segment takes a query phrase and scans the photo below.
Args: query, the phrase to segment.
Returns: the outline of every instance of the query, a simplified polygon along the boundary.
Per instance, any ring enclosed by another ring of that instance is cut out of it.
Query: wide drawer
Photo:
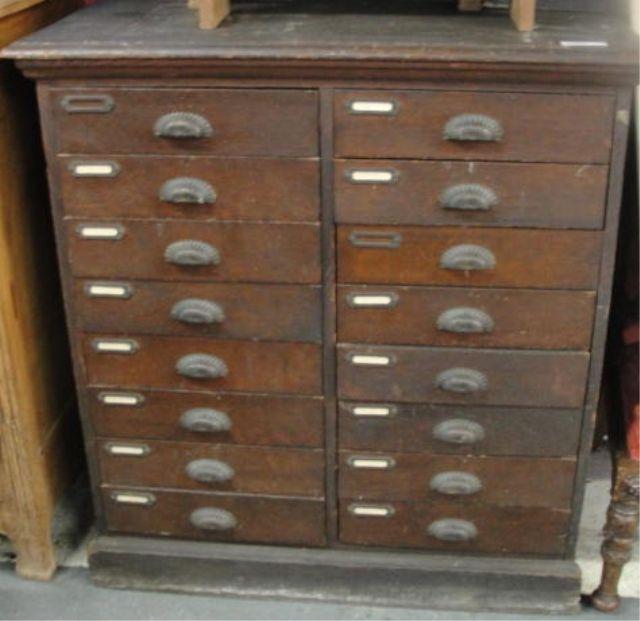
[[[66,156],[58,159],[64,210],[66,214],[85,217],[141,217],[204,219],[208,220],[317,221],[319,216],[319,165],[317,160],[289,159],[192,157],[119,157],[105,158]]]
[[[324,497],[324,454],[321,450],[285,448],[247,447],[197,443],[107,439],[102,438],[96,442],[102,482],[114,486],[161,487],[189,490],[230,492],[258,494],[319,497]]]
[[[470,506],[454,502],[422,503],[392,502],[385,503],[369,502],[357,499],[342,499],[340,505],[340,539],[343,543],[378,546],[416,548],[454,552],[472,552],[500,554],[558,556],[564,554],[568,533],[570,517],[570,512],[542,508],[502,507],[480,505]]]
[[[489,405],[579,408],[583,405],[590,354],[579,352],[563,353],[559,352],[453,349],[409,347],[338,345],[338,392],[341,399],[421,402]]]
[[[315,286],[190,283],[173,283],[133,281],[75,280],[73,284],[74,303],[80,330],[91,332],[131,333],[185,336],[195,335],[220,338],[319,342],[321,338],[321,289]]]
[[[199,338],[133,336],[124,338],[110,335],[85,335],[83,339],[84,358],[88,383],[100,386],[236,391],[262,393],[290,393],[319,396],[322,392],[322,351],[320,345],[300,343],[257,342],[222,340],[207,340]]]
[[[320,283],[320,271],[319,226],[314,224],[209,223],[151,220],[97,221],[66,219],[69,257],[73,274],[81,277],[132,278],[164,280],[189,280],[306,283]]]
[[[132,153],[241,155],[312,156],[318,154],[317,97],[316,92],[301,90],[248,89],[101,88],[88,85],[79,89],[42,89],[43,107],[50,110],[57,130],[53,149],[60,153]]]
[[[338,156],[346,157],[485,160],[510,161],[589,163],[607,163],[610,156],[614,101],[610,96],[508,93],[468,91],[345,90],[336,92],[334,99],[335,135],[335,151]],[[579,131],[575,130],[579,119]]]
[[[525,456],[576,456],[582,416],[581,410],[481,407],[461,407],[426,404],[408,404],[381,402],[339,402],[339,448],[360,451],[428,452],[438,454]]]
[[[381,286],[343,286],[338,287],[338,339],[345,342],[475,347],[498,347],[544,349],[571,349],[588,350],[590,346],[596,295],[589,291],[553,291],[537,290],[405,287]]]
[[[97,436],[117,438],[144,438],[222,444],[313,447],[323,447],[324,402],[320,397],[308,397],[184,392],[114,390],[91,388],[87,390],[86,404],[90,413],[93,430]]]
[[[318,546],[325,544],[325,525],[324,502],[318,500],[236,495],[170,492],[166,491],[103,487],[103,498],[108,532],[115,532],[203,540],[229,541]]]
[[[529,288],[595,289],[598,283],[601,237],[600,232],[515,229],[469,229],[453,227],[381,227],[340,225],[338,229],[338,281],[344,283],[366,284],[370,283],[432,285],[479,286]]]
[[[338,222],[372,224],[469,225],[600,229],[603,223],[608,171],[607,166],[538,164],[441,162],[386,160],[337,160],[335,171],[335,190],[336,218]]]
[[[468,504],[481,503],[504,506],[519,506],[542,507],[568,510],[570,505],[575,471],[575,459],[471,457],[388,452],[347,451],[342,450],[339,457],[339,497],[344,498],[361,498],[378,501],[412,500],[436,503],[444,499]]]

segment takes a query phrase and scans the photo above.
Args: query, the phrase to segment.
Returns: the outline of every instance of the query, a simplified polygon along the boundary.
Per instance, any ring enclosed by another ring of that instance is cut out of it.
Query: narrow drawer
[[[130,220],[82,220],[70,219],[66,221],[69,257],[73,274],[80,277],[149,279],[173,281],[178,280],[273,282],[312,284],[320,283],[319,240],[319,227],[315,224],[201,223],[192,221]]]
[[[61,156],[58,161],[64,210],[66,214],[84,217],[179,218],[217,220],[293,221],[304,222],[317,221],[319,214],[319,164],[315,159],[222,158],[208,157],[145,157],[125,156],[101,158],[86,156]]]
[[[321,289],[316,286],[146,282],[132,281],[75,280],[74,285],[74,301],[80,329],[89,332],[129,333],[186,336],[196,335],[219,338],[321,342]]]
[[[560,556],[564,553],[569,529],[570,512],[540,508],[500,507],[480,505],[466,506],[455,502],[423,503],[391,502],[386,503],[368,502],[361,499],[343,499],[340,504],[340,541],[350,544],[424,549],[436,551],[551,556]]]
[[[338,222],[364,224],[464,225],[600,229],[603,225],[608,170],[605,166],[544,164],[439,162],[390,160],[337,160],[335,170],[336,218]]]
[[[137,440],[99,439],[96,444],[102,482],[114,486],[157,487],[192,490],[309,497],[320,498],[324,496],[324,460],[323,451],[306,449],[228,446],[214,444]]]
[[[309,90],[151,88],[103,88],[87,85],[78,89],[45,89],[42,96],[47,99],[45,107],[51,111],[57,131],[55,149],[62,153],[92,153],[211,154],[229,156],[313,156],[318,154],[317,123],[317,94]]]
[[[519,229],[471,229],[452,227],[377,227],[340,225],[338,229],[338,279],[341,283],[482,286],[528,288],[597,289],[601,241],[600,232],[584,231],[563,231]]]
[[[86,372],[88,383],[101,386],[233,391],[263,393],[290,393],[308,395],[320,395],[322,390],[321,375],[321,346],[316,344],[210,340],[198,338],[130,336],[88,335],[83,337],[83,344]]]
[[[335,134],[335,151],[338,156],[347,157],[513,161],[585,163],[607,163],[610,156],[614,100],[609,96],[538,94],[461,91],[344,90],[336,92],[334,100]],[[580,131],[576,131],[576,118],[580,123]]]
[[[339,481],[339,497],[344,498],[361,498],[378,501],[407,501],[412,500],[436,504],[444,499],[471,505],[480,503],[503,506],[526,506],[568,510],[570,506],[575,472],[575,459],[515,458],[450,456],[415,453],[344,451],[340,452]]]
[[[341,285],[338,290],[338,337],[340,341],[388,344],[428,345],[451,347],[498,347],[534,349],[567,349],[588,350],[590,346],[596,296],[595,292],[497,289],[398,287],[389,286],[367,287]]]
[[[108,531],[113,532],[202,540],[319,546],[325,543],[324,501],[314,500],[235,495],[173,492],[154,490],[103,487],[103,497]]]
[[[582,408],[590,355],[580,352],[562,353],[558,352],[450,349],[419,347],[407,347],[338,345],[338,392],[341,399],[421,402],[489,405]]]
[[[576,455],[581,424],[581,410],[483,407],[461,407],[427,404],[364,402],[339,402],[339,448],[361,451],[425,452],[439,454],[554,457],[572,457]]]
[[[136,438],[224,444],[307,447],[323,447],[323,398],[311,397],[155,391],[134,391],[91,388],[87,390],[86,404],[90,413],[94,431],[97,436],[125,439]]]

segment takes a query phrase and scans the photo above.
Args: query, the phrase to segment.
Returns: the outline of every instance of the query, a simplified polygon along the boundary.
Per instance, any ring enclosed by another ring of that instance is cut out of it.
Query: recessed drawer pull
[[[178,177],[166,181],[161,187],[159,191],[159,199],[164,202],[175,204],[191,204],[195,205],[214,204],[217,198],[217,194],[213,187],[208,183],[198,178],[184,177]]]
[[[100,353],[133,354],[140,348],[138,342],[132,339],[93,339],[92,344],[94,351]]]
[[[198,529],[214,531],[225,531],[234,529],[237,525],[237,520],[231,512],[217,508],[207,508],[198,509],[192,512],[189,519],[192,525]]]
[[[448,332],[463,334],[472,334],[489,333],[493,331],[494,327],[494,321],[489,315],[480,309],[461,307],[447,310],[440,315],[437,320],[437,326],[438,330]]]
[[[474,114],[463,114],[454,117],[449,120],[444,127],[443,136],[445,140],[471,142],[498,142],[502,140],[504,132],[500,123],[496,120],[486,115]]]
[[[395,293],[350,293],[347,297],[347,302],[351,307],[360,308],[388,308],[396,306],[399,296]]]
[[[100,392],[98,395],[98,400],[105,405],[114,406],[136,406],[140,405],[144,402],[144,398],[141,394],[124,392]]]
[[[92,224],[82,224],[77,227],[76,231],[79,236],[84,239],[99,240],[121,240],[124,235],[125,230],[123,226],[119,224],[106,225]]]
[[[476,476],[469,473],[457,471],[448,471],[437,474],[431,479],[430,484],[431,489],[445,495],[470,495],[480,492],[483,486],[480,479]]]
[[[164,115],[157,119],[154,125],[154,135],[157,137],[173,139],[197,139],[208,138],[213,135],[213,128],[207,119],[200,115],[188,112],[173,112]]]
[[[189,431],[201,433],[220,433],[229,431],[232,426],[229,416],[224,412],[209,408],[193,408],[184,412],[180,419],[180,423],[181,427]]]
[[[351,353],[348,357],[351,364],[355,366],[384,367],[390,366],[394,363],[394,359],[390,356],[373,354],[362,354]]]
[[[172,307],[170,315],[174,319],[181,322],[189,324],[206,324],[221,323],[225,320],[225,315],[222,307],[218,304],[208,300],[194,298],[190,298],[179,301]]]
[[[60,103],[63,110],[69,113],[110,113],[115,107],[115,100],[109,95],[85,94],[87,95],[67,95],[62,98]]]
[[[225,377],[228,373],[228,369],[224,361],[218,357],[206,354],[195,353],[186,355],[179,359],[176,365],[176,372],[182,376],[194,379],[216,379]]]
[[[168,245],[165,250],[164,257],[167,262],[181,266],[202,266],[217,265],[221,262],[221,257],[218,249],[208,243],[197,240],[179,240]]]
[[[199,459],[189,462],[186,467],[185,471],[188,477],[196,481],[204,483],[222,483],[230,481],[235,475],[234,469],[228,464],[219,460],[207,459]]]
[[[390,457],[383,457],[379,458],[375,457],[359,456],[352,456],[348,458],[347,462],[350,467],[361,469],[370,469],[379,470],[390,469],[395,466],[395,460]]]
[[[481,246],[469,244],[462,244],[450,248],[443,253],[440,260],[440,268],[462,271],[490,270],[496,268],[496,259],[492,252],[488,249]]]
[[[403,238],[400,233],[392,232],[364,231],[354,231],[349,235],[349,240],[352,245],[358,247],[371,248],[394,249],[399,247]]]
[[[129,284],[119,283],[99,282],[101,283],[89,283],[84,286],[85,293],[88,297],[99,298],[119,298],[126,299],[130,298],[133,292],[133,288]]]
[[[155,494],[124,491],[116,491],[111,494],[112,500],[119,504],[124,504],[144,506],[150,506],[156,503],[156,499]]]
[[[150,452],[149,446],[144,444],[131,444],[107,443],[105,446],[105,450],[111,455],[118,456],[141,457],[148,455]]]
[[[74,161],[69,164],[69,169],[74,177],[114,177],[118,175],[120,171],[120,167],[118,163],[111,161]]]
[[[441,206],[445,209],[465,211],[488,211],[498,203],[498,198],[494,191],[482,185],[476,184],[461,184],[450,187],[443,192],[439,198]]]
[[[348,506],[348,510],[352,515],[360,517],[392,517],[396,510],[390,505],[385,505],[363,504],[353,503]]]
[[[393,101],[356,100],[349,102],[348,107],[350,113],[355,114],[384,115],[392,115],[397,113],[398,107],[397,102]]]
[[[488,380],[485,374],[474,369],[462,368],[451,368],[439,374],[436,378],[435,383],[438,388],[444,391],[459,394],[472,394],[486,391],[488,387]]]
[[[351,412],[354,416],[361,417],[384,418],[392,416],[396,410],[395,406],[378,404],[372,404],[370,405],[355,405],[351,406]]]
[[[434,428],[432,434],[435,439],[448,443],[462,445],[474,444],[482,441],[485,437],[485,430],[479,423],[466,419],[448,419],[437,424]]]
[[[450,518],[438,520],[430,524],[427,530],[428,534],[439,540],[450,542],[469,541],[477,537],[478,531],[475,525],[471,522],[459,519]]]
[[[357,170],[351,170],[347,172],[347,177],[350,182],[358,184],[392,184],[397,182],[398,178],[398,172],[390,169],[385,170],[377,169],[359,169]]]

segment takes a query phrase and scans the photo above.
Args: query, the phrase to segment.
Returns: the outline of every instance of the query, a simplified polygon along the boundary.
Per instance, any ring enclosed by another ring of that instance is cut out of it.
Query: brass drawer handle
[[[463,307],[446,310],[437,319],[437,328],[441,331],[463,334],[474,334],[489,333],[493,331],[494,327],[494,322],[490,315],[479,309]]]
[[[230,481],[235,475],[234,469],[228,464],[222,461],[210,459],[199,459],[189,462],[186,467],[185,471],[188,477],[196,481],[204,483],[222,483]]]
[[[67,95],[62,98],[60,104],[63,109],[68,113],[110,113],[115,107],[115,100],[109,95],[90,94],[80,95]]]
[[[453,141],[476,142],[498,142],[502,140],[504,133],[502,126],[497,120],[487,115],[473,114],[463,114],[451,118],[446,124],[443,131],[443,136],[445,140]]]
[[[164,115],[157,119],[154,125],[153,132],[156,137],[172,139],[199,139],[208,138],[213,135],[213,128],[207,119],[200,115],[188,112],[173,112]]]
[[[488,380],[485,374],[474,369],[462,368],[451,368],[437,375],[435,383],[438,388],[444,391],[459,394],[470,394],[487,391],[488,386]]]
[[[164,257],[167,262],[181,266],[203,266],[218,265],[221,260],[221,255],[217,248],[205,242],[197,240],[179,240],[168,245],[165,250]]]
[[[349,236],[349,240],[352,245],[357,247],[370,248],[393,249],[397,248],[401,245],[402,237],[400,233],[392,232],[368,231],[353,231]]]
[[[466,419],[448,419],[437,424],[434,428],[432,434],[435,439],[446,443],[462,445],[475,444],[482,441],[485,437],[485,430],[479,423]]]
[[[223,360],[215,356],[204,354],[196,353],[186,355],[180,358],[176,364],[176,372],[180,375],[193,379],[216,379],[226,377],[228,370],[227,366]]]
[[[189,520],[192,525],[198,529],[216,531],[222,531],[233,530],[237,525],[237,520],[231,512],[217,508],[206,507],[195,510],[191,514]]]
[[[442,255],[440,261],[440,268],[462,271],[475,271],[496,269],[496,261],[495,257],[491,251],[481,246],[469,244],[461,244],[453,247],[445,251]]]
[[[172,307],[170,315],[174,320],[189,324],[205,324],[222,323],[225,319],[225,315],[221,306],[214,302],[208,300],[192,298],[179,301]]]
[[[202,433],[220,433],[229,431],[232,426],[229,416],[224,412],[210,408],[193,408],[184,412],[180,419],[180,426],[188,431]]]
[[[448,471],[437,474],[430,480],[430,488],[438,493],[446,495],[470,495],[480,492],[483,486],[481,480],[476,476],[469,473],[458,471]]]
[[[215,189],[207,182],[198,178],[186,177],[178,177],[166,181],[161,187],[159,191],[159,199],[163,202],[180,205],[181,204],[202,205],[215,203],[217,196]]]
[[[477,184],[460,184],[448,188],[442,193],[439,199],[441,206],[445,209],[464,211],[488,211],[498,203],[498,198],[494,191],[485,186]]]
[[[428,534],[441,541],[452,542],[469,541],[477,537],[478,531],[476,527],[472,522],[465,520],[450,518],[438,520],[430,524],[427,530]]]

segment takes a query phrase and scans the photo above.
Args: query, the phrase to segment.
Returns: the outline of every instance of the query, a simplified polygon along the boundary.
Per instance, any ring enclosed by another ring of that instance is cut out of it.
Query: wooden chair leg
[[[198,0],[199,20],[199,27],[202,29],[214,29],[230,14],[230,0]]]
[[[535,26],[536,0],[511,0],[510,11],[511,19],[518,30],[526,32],[533,30]]]

